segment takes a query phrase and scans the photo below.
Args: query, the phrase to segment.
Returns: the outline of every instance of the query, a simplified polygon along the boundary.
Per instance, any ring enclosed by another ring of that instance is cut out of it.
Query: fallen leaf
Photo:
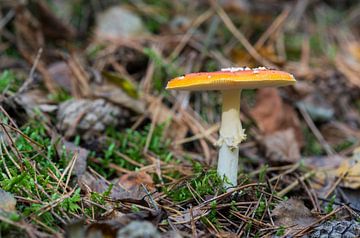
[[[154,183],[152,178],[150,175],[143,171],[138,171],[140,172],[132,172],[124,175],[120,177],[119,181],[118,179],[118,184],[122,187],[129,191],[132,191],[137,190],[143,185],[150,191],[154,190]]]
[[[301,159],[300,150],[298,143],[296,139],[294,131],[292,128],[288,128],[288,129],[276,132],[272,134],[263,136],[260,141],[265,148],[266,157],[268,157],[271,161],[276,162],[289,162],[291,163],[299,161]]]
[[[297,231],[307,227],[313,223],[317,220],[317,216],[311,213],[311,211],[304,205],[303,201],[293,198],[288,199],[290,200],[280,202],[274,209],[272,213],[275,219],[274,220],[275,225],[279,226],[283,226],[287,228],[288,233],[293,234]]]
[[[348,158],[336,154],[335,155],[323,156],[315,156],[306,158],[303,160],[305,167],[311,170],[315,171],[315,175],[309,181],[311,188],[315,190],[319,197],[323,197],[326,195],[336,181],[338,176],[337,171],[339,167]]]
[[[190,223],[192,219],[197,220],[202,217],[205,216],[210,213],[210,211],[205,209],[193,209],[191,215],[190,210],[183,211],[181,215],[173,215],[168,218],[175,222],[175,224],[183,224]]]
[[[345,158],[342,156],[335,154],[334,155],[324,156],[316,156],[308,157],[304,159],[304,165],[309,168],[315,170],[322,169],[326,170],[330,170],[338,168]]]
[[[341,184],[342,187],[354,189],[359,189],[360,187],[360,147],[356,148],[358,149],[355,149],[352,157],[348,159],[343,161],[339,167],[335,172],[337,177],[341,177],[343,178]]]
[[[144,198],[147,194],[143,187],[138,187],[138,190],[134,189],[129,191],[122,187],[117,183],[111,183],[100,177],[96,177],[88,172],[86,172],[78,178],[78,182],[80,187],[88,194],[94,192],[102,194],[109,191],[110,185],[112,186],[109,196],[112,200],[122,201],[121,200],[131,201],[134,203],[141,203],[141,204],[145,203]]]
[[[348,158],[337,155],[311,158],[304,160],[304,162],[307,167],[316,171],[315,176],[309,181],[312,188],[316,190],[317,194],[321,197],[327,194],[337,180],[341,178],[340,184],[339,184],[342,189],[349,189],[349,193],[352,193],[351,190],[355,190],[360,188],[360,147],[354,150],[353,156]]]
[[[279,94],[277,89],[273,88],[266,88],[257,90],[256,103],[255,107],[251,110],[251,114],[263,134],[269,135],[275,132],[285,130],[291,128],[294,130],[297,145],[301,147],[303,144],[303,137],[300,122],[294,109],[289,105],[283,102]]]

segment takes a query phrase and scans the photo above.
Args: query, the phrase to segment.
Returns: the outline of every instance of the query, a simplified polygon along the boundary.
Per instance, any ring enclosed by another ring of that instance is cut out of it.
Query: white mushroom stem
[[[219,153],[218,166],[217,170],[219,175],[226,178],[224,186],[226,188],[237,185],[238,162],[239,152],[239,145],[246,137],[240,121],[240,98],[241,90],[237,89],[238,90],[226,90],[222,91],[223,100],[222,113],[221,125],[220,130],[220,137],[217,144],[220,148]]]

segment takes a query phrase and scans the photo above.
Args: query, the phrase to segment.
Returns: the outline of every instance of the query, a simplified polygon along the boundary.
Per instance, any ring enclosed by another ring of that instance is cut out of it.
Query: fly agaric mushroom
[[[260,67],[251,69],[247,67],[233,67],[220,70],[222,71],[210,72],[191,73],[173,79],[168,82],[166,89],[175,90],[203,91],[208,90],[221,90],[223,99],[220,133],[220,137],[216,145],[220,147],[217,172],[222,177],[226,177],[224,186],[227,188],[237,185],[238,159],[239,145],[246,137],[245,133],[240,120],[240,95],[242,89],[252,89],[266,87],[275,87],[291,85],[296,82],[295,78],[290,74],[286,72]]]

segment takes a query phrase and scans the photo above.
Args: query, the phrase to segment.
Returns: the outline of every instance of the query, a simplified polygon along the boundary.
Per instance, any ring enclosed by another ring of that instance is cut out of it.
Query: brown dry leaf
[[[100,177],[96,177],[88,172],[86,172],[78,178],[78,182],[80,187],[87,193],[96,192],[101,194],[109,190],[109,187],[111,183]],[[124,200],[131,201],[135,203],[144,203],[143,198],[147,195],[143,188],[139,187],[130,191],[128,191],[120,186],[118,183],[112,183],[112,188],[109,197],[114,200]]]
[[[256,103],[255,107],[251,110],[251,114],[258,126],[261,131],[266,135],[272,134],[277,131],[285,130],[291,128],[294,130],[295,136],[298,146],[303,146],[303,137],[300,122],[294,109],[289,105],[283,102],[276,88],[265,88],[257,90]]]
[[[141,172],[132,172],[124,175],[120,177],[119,181],[118,179],[118,184],[122,187],[129,191],[138,190],[143,184],[149,191],[153,191],[155,189],[153,180],[151,176],[145,172],[143,171],[139,171]]]
[[[316,190],[316,193],[321,197],[325,196],[332,186],[336,180],[334,173],[332,171],[336,170],[345,159],[343,156],[337,155],[332,155],[328,156],[317,156],[311,157],[304,159],[304,165],[310,170],[315,171],[315,175],[309,181],[312,189]]]
[[[359,147],[354,150],[353,155],[352,157],[348,159],[343,161],[338,169],[334,171],[336,176],[339,177],[343,177],[341,185],[344,187],[354,189],[359,189],[360,187],[360,147]]]
[[[288,129],[276,132],[272,134],[264,136],[261,140],[261,143],[265,146],[266,157],[275,162],[295,162],[299,161],[301,157],[300,152],[299,146],[295,136],[294,130],[292,128],[288,128]]]
[[[312,169],[316,171],[315,176],[310,180],[311,186],[321,196],[325,195],[333,185],[338,178],[341,178],[341,187],[351,189],[360,189],[360,147],[355,149],[352,157],[348,158],[342,157],[337,155],[322,157],[309,158],[305,160],[305,165]]]
[[[335,154],[334,155],[324,156],[318,156],[308,157],[305,159],[304,160],[304,165],[309,168],[315,170],[319,169],[323,169],[330,170],[338,168],[345,158],[342,156]]]
[[[297,231],[307,227],[316,221],[317,217],[313,214],[311,212],[304,204],[302,200],[296,199],[291,197],[288,201],[283,201],[277,205],[274,209],[272,213],[275,219],[274,220],[275,225],[287,227],[288,232],[293,234]]]

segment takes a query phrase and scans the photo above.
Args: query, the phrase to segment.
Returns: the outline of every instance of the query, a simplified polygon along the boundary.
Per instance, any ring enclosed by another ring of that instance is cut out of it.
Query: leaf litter
[[[140,1],[115,5],[112,1],[93,1],[87,5],[51,3],[39,1],[15,3],[5,1],[0,8],[0,63],[0,120],[0,163],[1,176],[0,235],[5,236],[54,237],[137,237],[141,236],[158,237],[267,237],[288,235],[298,237],[314,232],[313,236],[329,227],[334,230],[350,226],[355,228],[359,213],[358,195],[359,187],[358,153],[360,126],[360,96],[358,74],[360,65],[356,5],[320,1],[316,2],[302,1],[286,7],[280,0],[270,3],[242,1],[202,1],[185,3]],[[164,86],[169,78],[192,71],[212,71],[222,67],[239,66],[257,66],[264,63],[293,73],[299,82],[293,87],[284,89],[259,89],[256,94],[246,91],[241,114],[249,139],[241,145],[240,153],[243,170],[239,176],[239,185],[231,191],[224,191],[215,171],[217,152],[216,143],[219,117],[219,96],[211,91],[203,95],[165,92]]]

